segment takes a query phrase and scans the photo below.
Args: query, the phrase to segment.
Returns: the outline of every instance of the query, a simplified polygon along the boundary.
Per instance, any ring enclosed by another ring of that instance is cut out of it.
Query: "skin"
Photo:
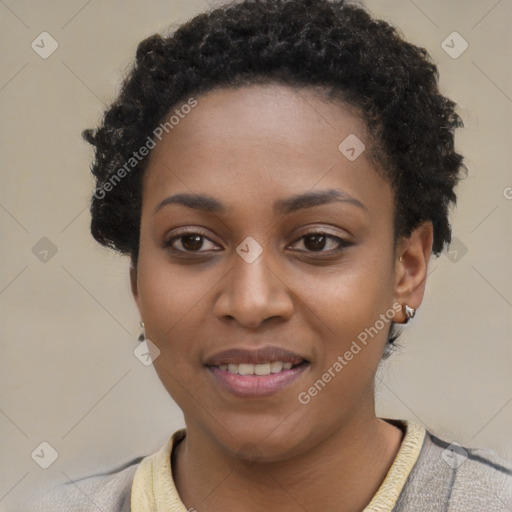
[[[402,441],[402,431],[375,416],[374,379],[386,342],[389,323],[306,405],[299,403],[297,394],[308,390],[366,328],[371,326],[396,302],[418,308],[421,304],[432,243],[432,224],[427,221],[393,247],[394,194],[388,182],[381,176],[374,161],[368,158],[371,142],[360,115],[346,104],[327,102],[311,89],[296,90],[276,84],[218,89],[197,97],[198,104],[152,151],[144,177],[139,260],[131,273],[133,294],[146,328],[146,335],[162,351],[153,364],[163,384],[184,413],[188,436],[176,448],[172,467],[176,486],[185,506],[203,512],[224,510],[309,511],[319,510],[360,511],[368,504],[388,472]],[[239,398],[219,387],[203,364],[206,357],[232,347],[258,348],[270,345],[286,348],[306,358],[310,364],[294,383],[266,398]],[[331,189],[342,190],[365,205],[335,201],[285,214],[274,213],[273,202],[297,194]],[[154,212],[161,201],[177,193],[206,193],[226,205],[226,212],[214,214],[171,203]],[[366,144],[366,149],[353,163],[343,156],[337,146],[351,133]],[[248,264],[235,250],[250,235],[264,250],[256,260]],[[351,243],[342,249],[335,239],[315,245],[307,234],[327,232]],[[203,235],[202,244],[183,238],[172,241],[175,252],[165,243],[185,229]],[[404,324],[406,317],[400,310],[393,321]]]

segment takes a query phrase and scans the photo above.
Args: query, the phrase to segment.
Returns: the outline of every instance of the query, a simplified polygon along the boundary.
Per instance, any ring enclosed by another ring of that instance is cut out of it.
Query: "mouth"
[[[277,393],[292,384],[311,364],[309,360],[298,354],[276,347],[268,347],[261,349],[252,350],[240,349],[233,349],[216,354],[205,361],[204,365],[212,376],[215,383],[220,385],[222,389],[233,395],[244,398],[269,396]]]
[[[271,361],[258,363],[254,364],[250,363],[241,363],[237,364],[233,363],[226,364],[222,364],[218,366],[209,366],[236,375],[241,375],[246,376],[250,375],[257,376],[263,376],[280,373],[289,370],[294,369],[298,367],[307,365],[308,361],[304,360],[295,364],[288,361]]]

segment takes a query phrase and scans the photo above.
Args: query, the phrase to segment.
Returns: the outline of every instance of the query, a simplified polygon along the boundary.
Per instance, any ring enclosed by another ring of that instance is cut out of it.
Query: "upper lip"
[[[303,356],[288,350],[278,347],[273,346],[263,347],[264,348],[254,349],[234,348],[216,353],[205,360],[204,363],[207,366],[219,366],[225,364],[258,364],[276,361],[289,362],[293,364],[298,364],[305,360]]]

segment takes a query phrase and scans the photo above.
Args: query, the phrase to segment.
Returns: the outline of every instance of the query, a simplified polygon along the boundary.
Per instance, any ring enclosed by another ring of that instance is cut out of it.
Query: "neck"
[[[248,512],[264,510],[271,512],[289,512],[301,510],[335,510],[339,512],[360,512],[371,500],[383,481],[399,450],[403,435],[400,429],[376,417],[374,413],[368,418],[353,422],[334,432],[310,450],[294,458],[276,462],[244,462],[212,444],[212,440],[199,430],[187,427],[187,437],[174,449],[173,474],[177,490],[187,509],[208,512],[242,509]]]

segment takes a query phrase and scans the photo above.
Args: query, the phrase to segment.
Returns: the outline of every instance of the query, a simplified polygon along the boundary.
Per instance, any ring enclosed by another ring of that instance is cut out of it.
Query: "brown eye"
[[[181,238],[182,242],[181,242],[183,247],[187,250],[194,251],[200,250],[203,244],[203,237],[199,235],[187,235],[182,237]]]
[[[183,253],[190,252],[190,253],[195,252],[200,253],[215,250],[216,244],[215,244],[205,236],[199,233],[189,233],[187,232],[173,237],[164,243],[165,247],[170,249],[175,252],[179,252]],[[205,247],[208,243],[210,243],[212,247]]]
[[[327,233],[319,232],[314,233],[306,234],[299,238],[296,243],[302,241],[304,249],[298,249],[302,252],[312,252],[328,254],[338,252],[344,248],[352,244],[339,237]]]
[[[328,240],[327,236],[319,234],[314,234],[312,235],[307,235],[304,239],[304,245],[308,250],[315,251],[322,251],[325,247]]]

